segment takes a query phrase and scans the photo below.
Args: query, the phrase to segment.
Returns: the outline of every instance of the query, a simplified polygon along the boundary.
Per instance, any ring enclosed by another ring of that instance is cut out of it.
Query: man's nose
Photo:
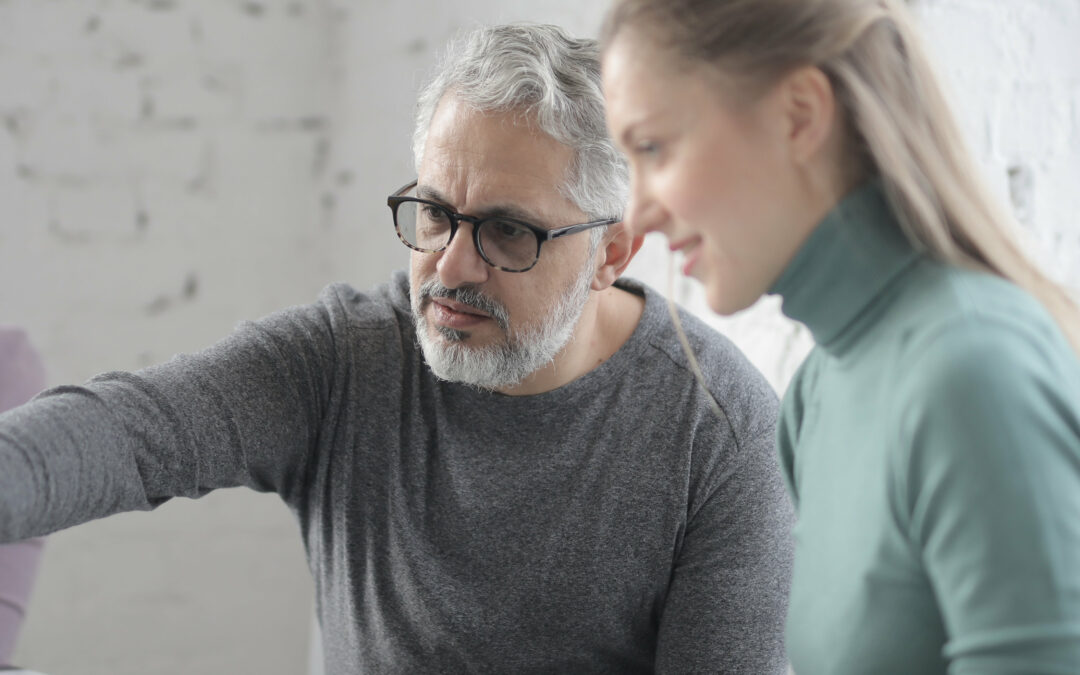
[[[482,283],[487,280],[492,268],[482,259],[473,242],[473,223],[461,222],[451,241],[444,250],[437,254],[439,258],[436,267],[441,283],[448,288],[457,288],[465,285]]]

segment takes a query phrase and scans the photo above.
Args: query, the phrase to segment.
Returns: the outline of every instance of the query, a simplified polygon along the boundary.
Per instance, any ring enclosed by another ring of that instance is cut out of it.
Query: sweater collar
[[[917,254],[903,233],[886,200],[879,180],[873,178],[852,191],[831,210],[811,234],[769,292],[782,296],[782,312],[790,318],[802,322],[810,329],[816,343],[831,352],[842,334],[900,272],[915,260]]]

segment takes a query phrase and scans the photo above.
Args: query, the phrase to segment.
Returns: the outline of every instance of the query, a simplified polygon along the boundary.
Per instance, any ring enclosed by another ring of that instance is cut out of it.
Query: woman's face
[[[625,30],[610,46],[604,56],[603,77],[609,127],[616,142],[627,155],[631,169],[631,198],[625,219],[636,235],[656,231],[665,233],[671,248],[685,253],[684,274],[694,276],[704,283],[709,307],[720,314],[729,314],[752,305],[776,280],[818,220],[807,221],[808,213],[799,214],[800,174],[791,155],[789,111],[780,88],[767,92],[753,103],[725,100],[718,76],[710,71],[672,68],[671,57]]]

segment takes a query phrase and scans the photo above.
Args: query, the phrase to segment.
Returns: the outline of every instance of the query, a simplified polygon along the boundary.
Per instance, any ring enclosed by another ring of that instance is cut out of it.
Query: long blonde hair
[[[735,84],[739,100],[752,100],[798,66],[815,65],[829,77],[856,148],[869,171],[880,175],[889,201],[912,244],[934,258],[955,265],[984,270],[1010,280],[1033,295],[1049,311],[1076,352],[1080,355],[1080,310],[1065,289],[1048,278],[1025,255],[1014,237],[1015,221],[986,188],[960,134],[906,7],[897,0],[615,0],[601,31],[606,45],[627,27],[666,50],[687,66],[711,65]]]

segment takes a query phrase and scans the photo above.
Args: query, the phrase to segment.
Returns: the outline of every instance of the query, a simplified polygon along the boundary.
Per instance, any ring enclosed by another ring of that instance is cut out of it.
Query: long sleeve
[[[1075,394],[1062,387],[1061,369],[1073,358],[1069,350],[1027,328],[987,322],[958,325],[921,348],[924,360],[915,370],[924,376],[899,389],[906,411],[900,444],[911,451],[903,472],[912,540],[919,549],[940,607],[948,638],[945,648],[950,673],[1074,674],[1080,666],[1080,422]]]
[[[163,364],[134,373],[108,373],[83,385],[54,388],[26,405],[0,415],[0,541],[18,540],[126,510],[148,509],[175,496],[196,497],[216,488],[242,485],[287,494],[300,488],[306,456],[319,432],[319,422],[329,394],[334,348],[328,308],[326,302],[279,312],[256,323],[244,323],[227,339],[199,353],[179,356]]]

